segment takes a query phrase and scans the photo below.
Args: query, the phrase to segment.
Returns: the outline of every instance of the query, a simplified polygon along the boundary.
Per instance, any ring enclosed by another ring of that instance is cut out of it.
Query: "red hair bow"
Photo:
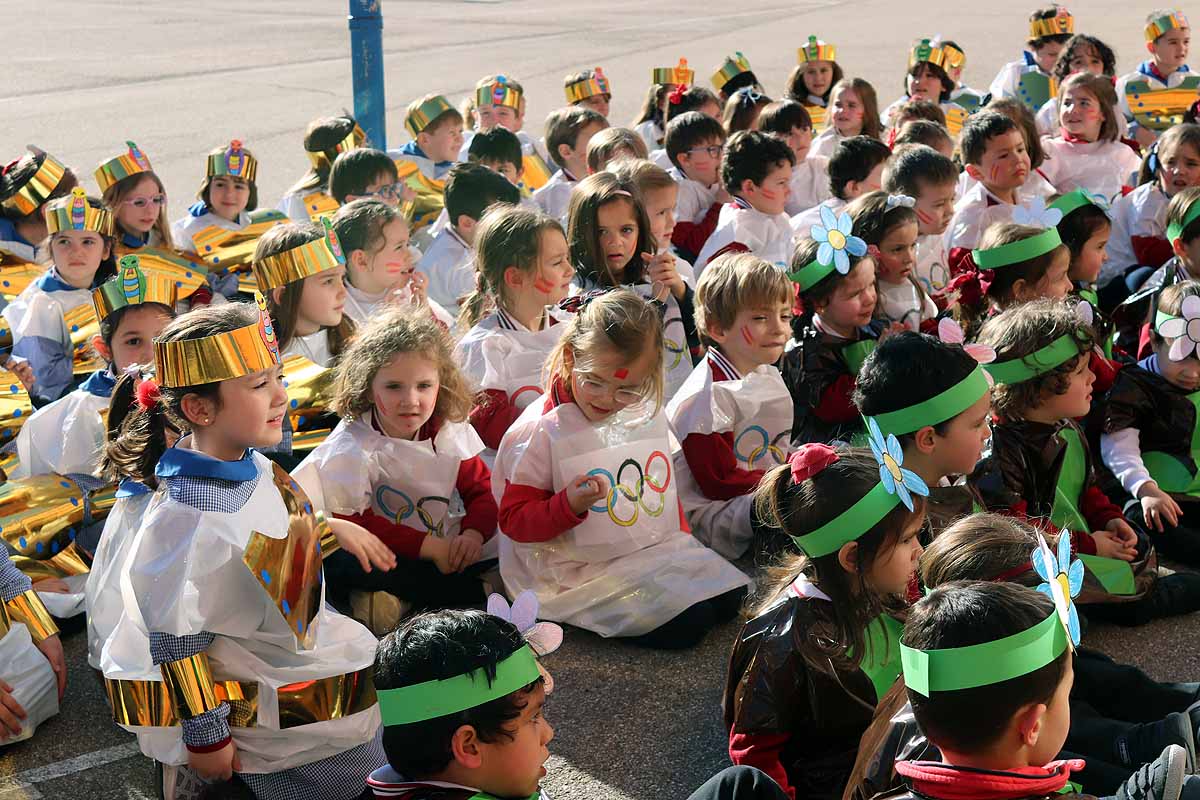
[[[676,84],[669,96],[669,103],[672,105],[677,105],[683,103],[684,94],[687,88],[684,84]]]
[[[837,452],[833,447],[819,443],[810,443],[801,446],[789,455],[788,460],[793,483],[798,485],[809,479],[840,459]]]
[[[959,303],[969,308],[977,309],[982,308],[987,293],[994,279],[994,270],[981,270],[975,265],[972,254],[968,253],[959,266],[963,271],[956,275],[942,291],[943,296],[952,297],[956,296]]]
[[[150,411],[160,401],[160,386],[152,379],[145,379],[139,383],[135,391],[135,397],[140,408],[145,411]]]

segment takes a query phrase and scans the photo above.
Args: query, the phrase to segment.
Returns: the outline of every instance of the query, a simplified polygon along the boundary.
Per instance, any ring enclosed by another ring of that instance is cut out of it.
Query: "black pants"
[[[480,575],[496,564],[495,560],[478,562],[460,573],[442,574],[432,562],[421,560],[398,559],[396,567],[387,572],[377,569],[365,573],[356,557],[340,549],[324,560],[325,575],[331,602],[344,604],[350,591],[385,591],[411,604],[414,611],[477,607],[482,606],[486,599]]]
[[[673,650],[689,648],[699,643],[711,628],[732,618],[738,613],[748,591],[742,587],[699,602],[689,607],[675,617],[652,631],[626,639],[632,643],[651,648]]]
[[[1148,532],[1158,552],[1167,557],[1192,566],[1200,566],[1200,510],[1195,503],[1182,503],[1181,507],[1184,512],[1177,526],[1171,526],[1164,521],[1164,531],[1160,532],[1146,523],[1141,505],[1137,503],[1130,507],[1127,518],[1135,522]]]
[[[691,794],[687,800],[787,800],[787,795],[774,780],[758,769],[747,766],[733,766],[725,768],[709,779]]]
[[[1184,711],[1200,698],[1200,683],[1175,683],[1155,681],[1139,669],[1131,665],[1118,663],[1101,652],[1082,647],[1077,650],[1074,665],[1075,680],[1070,696],[1086,703],[1105,717],[1128,722],[1156,722],[1170,713]]]
[[[1159,577],[1146,595],[1135,600],[1123,602],[1093,603],[1080,607],[1088,617],[1126,626],[1143,625],[1151,620],[1185,614],[1200,610],[1200,573],[1179,572],[1171,575]],[[1142,522],[1139,508],[1138,513],[1131,514],[1127,519],[1138,535],[1137,560],[1143,559],[1153,541],[1157,544]],[[1155,536],[1162,536],[1155,531]]]

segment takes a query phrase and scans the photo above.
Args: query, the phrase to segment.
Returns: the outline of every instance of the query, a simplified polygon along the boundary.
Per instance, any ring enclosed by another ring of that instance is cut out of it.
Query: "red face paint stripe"
[[[741,331],[740,330],[743,340],[749,345],[753,345],[754,343],[752,335],[747,326],[742,326]]]
[[[534,280],[533,286],[536,290],[542,293],[549,294],[554,288],[554,284],[550,281],[543,277],[540,276]]]
[[[934,217],[918,208],[917,207],[916,213],[920,221],[926,224],[932,224],[934,221]]]
[[[614,374],[614,378],[618,380],[624,380],[628,375],[628,369],[623,368],[615,371]]]

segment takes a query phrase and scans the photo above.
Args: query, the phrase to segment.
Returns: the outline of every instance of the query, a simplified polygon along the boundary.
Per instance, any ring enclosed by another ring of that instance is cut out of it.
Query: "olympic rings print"
[[[377,488],[375,492],[375,501],[386,517],[398,524],[402,524],[415,513],[426,531],[436,536],[444,536],[444,527],[445,509],[440,520],[435,521],[429,505],[443,504],[448,511],[449,498],[437,496],[426,496],[419,499],[416,503],[403,491],[385,485]],[[388,495],[396,495],[399,499],[399,509],[388,499]]]
[[[521,404],[521,398],[525,395],[533,395],[523,400],[526,406],[534,399],[544,391],[541,387],[532,385],[527,385],[520,387],[509,395],[510,404],[518,408],[525,408]]]
[[[670,459],[661,451],[656,450],[650,454],[644,466],[631,458],[622,461],[614,479],[613,473],[603,467],[588,471],[587,476],[602,476],[608,480],[608,492],[606,501],[593,505],[590,510],[599,513],[607,513],[612,522],[622,527],[631,527],[636,523],[642,510],[652,517],[662,516],[666,506],[666,493],[672,481],[672,467]],[[622,496],[629,501],[633,512],[625,518],[619,515],[617,505]],[[653,508],[646,503],[646,488],[659,496],[659,504]],[[636,472],[636,481],[632,484],[621,482],[627,472]],[[656,459],[662,462],[662,476],[652,474]]]
[[[680,345],[680,341],[686,342],[686,333],[681,318],[677,316],[665,320],[663,324],[664,342],[664,348],[668,356],[673,356],[673,361],[669,360],[666,367],[667,370],[675,369],[680,364],[687,349],[685,345]],[[680,333],[667,335],[672,326],[677,326]]]
[[[753,468],[760,459],[768,455],[772,457],[776,465],[784,463],[786,457],[779,445],[780,440],[790,435],[790,431],[785,431],[771,440],[768,433],[762,426],[752,425],[744,429],[736,438],[734,442],[734,450],[736,458],[748,468]],[[748,455],[743,453],[741,446],[742,440],[750,433],[758,434],[761,438],[761,442],[750,451]]]

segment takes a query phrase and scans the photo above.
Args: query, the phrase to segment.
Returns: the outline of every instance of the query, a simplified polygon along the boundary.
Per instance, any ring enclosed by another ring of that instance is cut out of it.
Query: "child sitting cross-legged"
[[[751,512],[752,493],[768,468],[782,463],[790,449],[793,403],[776,365],[790,335],[792,287],[784,272],[749,254],[726,254],[711,262],[696,288],[697,327],[709,350],[667,406],[667,414],[682,448],[674,454],[674,465],[681,487],[680,496],[695,537],[729,559],[740,557],[749,547],[758,528]]]

